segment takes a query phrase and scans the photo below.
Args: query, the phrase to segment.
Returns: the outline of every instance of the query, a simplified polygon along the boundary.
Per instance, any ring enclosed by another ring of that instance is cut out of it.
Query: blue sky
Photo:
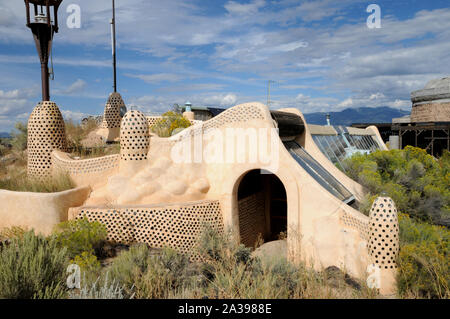
[[[450,72],[450,6],[448,0],[393,0],[380,1],[338,0],[305,1],[297,0],[193,1],[171,0],[116,0],[117,13],[118,61],[118,88],[128,107],[132,105],[145,112],[164,112],[175,103],[183,104],[187,99],[195,105],[226,107],[250,101],[267,102],[267,80],[277,81],[272,87],[271,108],[296,107],[303,112],[334,111],[349,107],[370,107],[389,106],[407,110],[411,108],[410,92],[422,88],[430,79],[448,76]],[[51,98],[58,104],[66,119],[78,120],[87,114],[102,114],[106,98],[112,90],[112,75],[110,38],[111,0],[64,0],[59,15],[61,27],[55,38],[53,56],[56,80],[51,81]],[[0,131],[10,131],[16,121],[25,121],[40,98],[40,66],[31,33],[25,25],[25,8],[22,0],[0,0]],[[366,24],[367,16],[366,8],[373,2],[381,7],[382,29],[369,29]],[[70,29],[65,25],[69,14],[65,10],[71,4],[79,4],[81,9],[81,29]]]

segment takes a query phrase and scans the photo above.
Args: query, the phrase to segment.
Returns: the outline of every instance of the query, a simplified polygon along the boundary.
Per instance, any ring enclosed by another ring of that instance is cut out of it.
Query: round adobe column
[[[388,197],[379,197],[374,201],[369,214],[369,235],[368,250],[372,263],[371,267],[375,273],[377,278],[378,283],[375,287],[379,288],[381,294],[385,295],[394,294],[396,291],[397,259],[399,251],[399,229],[397,211],[394,201]]]
[[[120,172],[129,172],[128,169],[136,169],[146,163],[147,155],[149,151],[150,141],[149,127],[148,122],[145,116],[142,112],[135,110],[127,112],[123,118],[121,123],[120,136],[120,153],[121,157],[120,168]]]
[[[52,165],[51,154],[54,149],[66,151],[67,146],[64,120],[60,111],[56,103],[49,101],[43,101],[38,104],[31,113],[28,123],[28,137],[27,141],[28,161],[27,173],[29,178],[38,178],[40,179],[50,177],[52,173]]]

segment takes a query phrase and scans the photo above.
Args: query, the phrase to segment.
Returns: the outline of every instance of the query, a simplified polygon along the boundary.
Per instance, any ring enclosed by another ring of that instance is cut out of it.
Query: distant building
[[[415,91],[411,93],[412,108],[411,115],[406,116],[399,118],[393,118],[391,123],[354,124],[351,126],[360,128],[372,125],[376,126],[379,130],[382,137],[385,142],[389,140],[390,147],[402,149],[406,146],[409,145],[426,149],[428,153],[434,156],[440,156],[444,150],[450,150],[450,77],[446,77],[441,79],[430,80],[423,89]]]
[[[193,106],[190,102],[186,102],[184,106],[179,106],[178,108],[181,113],[188,111],[190,108],[190,111],[194,112],[194,119],[197,120],[205,121],[210,119],[215,116],[216,116],[226,110],[222,108],[207,107],[205,106]]]
[[[450,122],[450,77],[439,79],[429,81],[424,89],[418,90],[411,93],[412,108],[411,117],[411,122],[415,123],[428,122]]]

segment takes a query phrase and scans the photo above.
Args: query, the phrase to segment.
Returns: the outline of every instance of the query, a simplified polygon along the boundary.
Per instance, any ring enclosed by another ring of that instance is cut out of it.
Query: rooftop
[[[423,89],[415,91],[411,93],[411,99],[413,103],[427,102],[430,101],[443,100],[450,99],[450,77],[444,77],[446,78],[436,79],[429,81]]]

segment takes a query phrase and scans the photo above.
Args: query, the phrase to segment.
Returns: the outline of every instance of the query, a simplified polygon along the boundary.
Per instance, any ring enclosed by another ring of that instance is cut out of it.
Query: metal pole
[[[26,12],[27,22],[27,26],[31,25],[30,24],[30,9],[29,2],[27,1],[25,2],[26,8]]]
[[[114,92],[117,92],[117,81],[116,62],[116,39],[115,20],[115,0],[112,0],[112,7],[113,15],[111,24],[112,34],[112,46],[113,66],[113,72],[114,82],[113,84]]]
[[[49,86],[49,77],[48,64],[46,63],[41,63],[41,68],[42,88],[42,95],[43,101],[50,101]]]

